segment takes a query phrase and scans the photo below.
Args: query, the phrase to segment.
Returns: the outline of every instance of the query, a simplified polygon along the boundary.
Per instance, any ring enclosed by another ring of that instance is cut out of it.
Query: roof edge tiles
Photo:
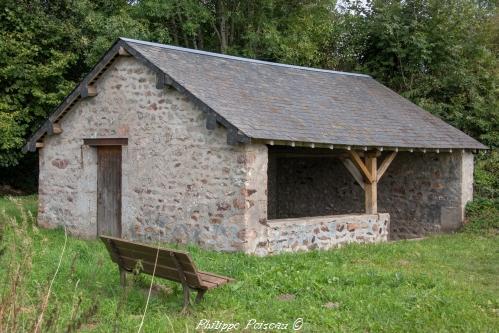
[[[193,49],[181,47],[150,42],[138,40],[122,37],[119,38],[127,42],[140,44],[173,50],[208,56],[217,57],[219,58],[252,63],[283,67],[295,69],[319,72],[336,74],[354,76],[371,78],[370,75],[358,73],[337,71],[294,65],[260,60],[229,55],[224,54]]]

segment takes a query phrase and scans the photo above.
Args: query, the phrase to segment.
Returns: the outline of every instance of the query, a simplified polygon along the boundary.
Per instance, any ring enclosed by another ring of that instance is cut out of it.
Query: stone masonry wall
[[[391,226],[390,235],[391,239],[420,237],[432,232],[457,230],[461,225],[464,219],[464,210],[466,203],[472,199],[473,169],[473,154],[456,151],[452,153],[420,153],[400,152],[390,166],[378,185],[378,212],[389,212],[391,217]]]
[[[267,238],[259,243],[256,252],[257,255],[261,255],[274,254],[282,252],[289,252],[318,249],[324,250],[344,245],[352,242],[361,243],[369,243],[387,241],[390,219],[389,214],[377,214],[373,215],[361,214],[351,214],[349,215],[341,215],[293,219],[289,219],[269,220],[269,227],[267,230]]]
[[[199,110],[183,95],[172,89],[155,89],[156,75],[132,57],[119,57],[97,82],[98,95],[78,102],[60,122],[64,133],[45,138],[45,148],[40,149],[39,224],[48,227],[65,226],[71,233],[86,237],[96,237],[96,148],[83,145],[83,138],[110,137],[128,137],[128,146],[123,146],[122,159],[122,236],[131,239],[199,244],[202,247],[229,251],[254,249],[261,233],[262,223],[266,223],[266,177],[259,177],[267,173],[267,149],[265,145],[247,145],[231,146],[226,143],[226,130],[220,127],[212,131],[205,129],[205,114]]]

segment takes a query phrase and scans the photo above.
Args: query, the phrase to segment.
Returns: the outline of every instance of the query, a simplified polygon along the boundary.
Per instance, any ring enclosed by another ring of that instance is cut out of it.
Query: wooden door
[[[97,229],[98,235],[104,235],[117,237],[121,237],[121,195],[122,173],[122,151],[121,146],[97,146],[98,155],[97,178]]]

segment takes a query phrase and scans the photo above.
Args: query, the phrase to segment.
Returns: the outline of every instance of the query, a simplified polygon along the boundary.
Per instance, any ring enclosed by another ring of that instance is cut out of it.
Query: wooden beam
[[[206,128],[209,130],[215,130],[217,127],[217,122],[216,117],[214,114],[210,113],[208,113],[206,121]]]
[[[370,183],[374,182],[376,179],[368,169],[368,167],[364,163],[356,151],[351,150],[349,151],[348,151],[352,161],[354,164],[359,170],[366,180]]]
[[[347,159],[341,159],[342,162],[345,167],[350,173],[362,189],[365,190],[365,185],[363,177],[359,170],[349,158],[345,158]]]
[[[128,145],[128,138],[87,138],[83,139],[83,145],[96,146],[119,146]]]
[[[97,95],[97,91],[95,86],[93,85],[88,85],[82,89],[81,93],[81,97],[84,98],[89,97],[93,97]]]
[[[384,159],[377,171],[377,177],[376,181],[379,182],[382,177],[387,170],[390,165],[396,156],[397,154],[397,152],[393,151]]]
[[[371,152],[366,155],[366,166],[371,176],[373,177],[374,181],[370,182],[371,183],[366,183],[365,188],[365,205],[367,214],[377,214],[377,158],[375,152]]]
[[[57,123],[53,123],[52,126],[52,133],[56,135],[61,134],[63,131],[62,127]]]
[[[124,47],[120,46],[118,52],[119,55],[122,56],[131,56],[130,53],[128,53]]]
[[[44,147],[44,143],[42,142],[36,142],[36,148],[43,148]]]

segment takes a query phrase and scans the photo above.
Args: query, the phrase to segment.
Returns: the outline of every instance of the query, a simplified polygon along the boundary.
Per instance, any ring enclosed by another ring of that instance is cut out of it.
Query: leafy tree
[[[436,0],[393,0],[385,1],[373,0],[366,4],[355,1],[345,2],[341,45],[348,45],[347,54],[351,57],[343,57],[346,66],[369,74],[424,108],[446,120],[492,147],[496,147],[499,140],[499,117],[497,45],[491,39],[492,30],[497,31],[497,13],[493,3],[472,1],[452,0],[443,2]],[[338,53],[344,53],[345,50],[335,46]]]
[[[75,55],[79,48],[77,27],[70,21],[46,13],[51,6],[67,9],[62,3],[53,4],[42,1],[6,1],[0,12],[0,149],[0,166],[14,165],[21,156],[20,150],[22,146],[26,132],[30,130],[34,124],[38,122],[46,116],[48,110],[56,106],[72,87],[72,80],[79,78],[77,57]]]
[[[492,0],[341,0],[338,5],[335,0],[19,0],[0,0],[0,137],[0,166],[14,166],[22,157],[20,151],[25,139],[95,63],[117,38],[123,36],[261,59],[301,65],[367,73],[418,104],[492,147],[496,147],[499,140],[499,101],[498,87],[499,21],[496,3]]]

